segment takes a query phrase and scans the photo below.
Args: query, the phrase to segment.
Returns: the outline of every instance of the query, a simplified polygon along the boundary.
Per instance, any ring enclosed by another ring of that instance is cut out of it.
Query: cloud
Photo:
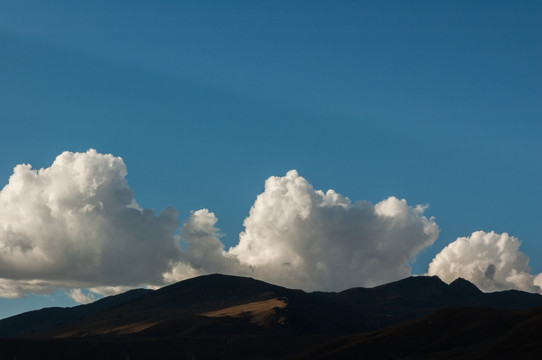
[[[109,296],[119,294],[130,290],[133,289],[133,286],[100,286],[98,287],[92,287],[87,289],[94,294],[95,294],[103,296]],[[150,284],[146,284],[145,287],[152,287],[154,286]]]
[[[217,220],[216,216],[207,209],[202,209],[192,213],[188,221],[184,223],[181,229],[181,237],[187,248],[181,253],[181,261],[190,265],[195,271],[203,271],[209,268],[212,272],[227,273],[234,273],[243,272],[241,264],[235,256],[225,251],[223,243],[219,239],[219,229],[215,227]]]
[[[217,220],[215,214],[206,209],[202,209],[191,213],[189,221],[185,221],[181,229],[181,238],[186,247],[181,253],[179,261],[172,265],[172,269],[164,274],[164,277],[167,282],[172,282],[179,281],[199,275],[213,273],[221,273],[243,275],[250,275],[250,268],[247,266],[243,266],[235,256],[225,251],[223,243],[219,240],[219,229],[215,227]]]
[[[206,209],[193,212],[181,229],[181,239],[186,245],[177,263],[165,276],[168,281],[177,281],[197,275],[216,272],[250,276],[280,285],[309,290],[340,290],[354,286],[371,286],[411,275],[409,264],[420,250],[432,244],[438,235],[439,230],[433,219],[428,219],[422,215],[426,207],[409,207],[406,201],[391,197],[375,205],[368,202],[352,203],[349,199],[330,189],[325,193],[313,187],[293,169],[283,177],[270,177],[265,183],[265,190],[258,197],[244,223],[245,230],[240,234],[239,243],[226,252],[220,239],[216,216]]]
[[[23,296],[28,293],[41,294],[46,294],[50,292],[56,288],[52,282],[47,282],[40,280],[22,280],[4,279],[0,279],[0,297],[7,298],[18,298]]]
[[[94,295],[90,293],[86,294],[82,292],[82,289],[73,289],[68,292],[68,293],[71,298],[76,302],[80,304],[87,304],[93,302],[95,299]]]
[[[354,204],[347,198],[330,189],[326,193],[316,189],[293,169],[283,177],[270,177],[265,183],[265,191],[259,195],[244,223],[245,230],[240,235],[239,244],[228,251],[243,265],[248,265],[256,277],[282,285],[307,289],[340,290],[353,286],[367,286],[379,284],[411,275],[409,263],[420,251],[433,243],[440,232],[433,219],[428,219],[422,215],[426,207],[420,206],[410,207],[406,201],[391,197],[373,205],[365,200]]]
[[[178,227],[177,212],[174,208],[164,209],[159,216],[154,211],[138,208],[133,193],[126,184],[126,166],[121,158],[97,153],[94,149],[83,153],[65,152],[58,156],[49,168],[33,170],[31,165],[23,164],[16,166],[8,184],[0,191],[0,297],[22,297],[26,292],[46,293],[54,289],[111,286],[136,286],[147,283],[163,283],[162,274],[169,269],[170,262],[178,258],[178,248],[173,239],[173,233]]]
[[[294,170],[281,177],[273,176],[266,180],[264,192],[258,196],[250,211],[236,245],[226,250],[222,241],[215,214],[206,209],[193,211],[179,230],[178,212],[173,208],[166,208],[159,214],[139,206],[126,182],[126,166],[121,158],[90,150],[84,153],[65,152],[59,155],[50,167],[37,170],[26,164],[16,166],[8,183],[0,192],[0,297],[19,297],[29,293],[45,294],[58,289],[73,289],[68,294],[76,301],[85,302],[96,296],[112,295],[137,286],[156,287],[202,274],[221,273],[250,276],[281,285],[308,290],[340,290],[355,286],[373,286],[411,275],[410,264],[421,250],[433,244],[440,230],[434,220],[423,215],[427,206],[410,206],[407,201],[392,196],[375,204],[365,201],[354,202],[333,190],[317,190]],[[451,282],[460,275],[487,291],[513,288],[530,291],[540,291],[542,275],[530,275],[527,257],[519,251],[519,240],[506,234],[475,232],[469,237],[457,239],[434,258],[427,273]]]
[[[510,289],[516,289],[533,292],[541,292],[542,274],[535,276],[530,273],[529,258],[519,250],[520,240],[506,233],[498,234],[492,231],[488,233],[481,231],[476,231],[469,237],[460,237],[443,249],[429,264],[428,275],[438,275],[443,281],[450,282],[459,277],[466,279],[472,282],[484,291],[496,291]]]

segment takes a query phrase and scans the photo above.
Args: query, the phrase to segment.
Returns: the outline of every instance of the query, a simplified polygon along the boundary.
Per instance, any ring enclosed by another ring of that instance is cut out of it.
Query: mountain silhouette
[[[81,305],[68,308],[53,307],[27,312],[4,319],[0,320],[0,337],[19,337],[31,335],[60,324],[72,321],[97,312],[113,307],[134,299],[148,293],[153,290],[139,289],[135,289],[121,294],[104,298],[89,304]]]
[[[502,322],[518,326],[539,315],[531,309],[542,304],[542,295],[517,291],[484,293],[467,280],[459,279],[448,285],[435,276],[412,277],[372,288],[354,288],[339,292],[310,292],[282,287],[251,278],[214,274],[190,279],[155,290],[137,290],[100,300],[92,304],[63,309],[57,308],[29,312],[0,321],[1,347],[19,359],[32,358],[31,347],[61,358],[60,349],[69,359],[70,349],[90,351],[91,358],[113,358],[113,354],[132,359],[159,358],[210,358],[282,358],[293,355],[316,357],[309,351],[311,347],[326,346],[318,351],[318,356],[336,356],[336,348],[345,348],[352,352],[340,356],[355,356],[356,351],[371,351],[376,354],[379,348],[409,334],[432,339],[435,351],[446,350],[447,338],[460,337],[466,325],[477,319],[480,333],[488,333],[486,328],[498,329],[490,323],[503,314]],[[449,324],[436,326],[442,333],[420,325],[428,321],[441,324],[440,317],[447,317]],[[489,340],[479,336],[470,343],[465,343],[467,348]],[[363,340],[368,336],[377,337],[379,342]],[[444,330],[450,328],[456,329],[450,334]],[[508,335],[503,330],[498,336]],[[178,355],[168,355],[170,350]]]
[[[369,359],[535,359],[539,358],[542,347],[539,337],[542,332],[542,307],[527,309],[463,308],[465,307],[444,309],[424,317],[394,325],[381,330],[336,338],[306,351],[293,358],[298,360],[313,359],[360,359],[360,354]]]

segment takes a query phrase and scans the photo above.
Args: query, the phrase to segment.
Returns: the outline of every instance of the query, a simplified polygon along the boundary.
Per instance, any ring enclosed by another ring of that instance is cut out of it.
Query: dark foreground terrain
[[[518,291],[483,293],[467,280],[459,279],[448,285],[436,277],[413,277],[373,288],[356,288],[337,293],[321,292],[310,293],[285,288],[248,278],[214,274],[183,281],[155,291],[137,290],[72,308],[55,308],[29,312],[0,321],[0,346],[2,359],[305,359],[460,359],[465,358],[488,359],[539,359],[542,350],[542,296]]]

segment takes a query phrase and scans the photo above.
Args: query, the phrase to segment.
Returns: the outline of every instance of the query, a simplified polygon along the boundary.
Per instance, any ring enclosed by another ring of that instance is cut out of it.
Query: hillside
[[[162,348],[175,349],[178,358],[185,358],[179,353],[186,353],[187,358],[215,358],[219,355],[239,359],[256,357],[281,358],[308,350],[314,346],[326,346],[316,351],[321,356],[332,356],[337,349],[350,349],[348,354],[371,351],[376,352],[387,343],[402,343],[396,339],[405,339],[411,336],[434,345],[435,351],[445,349],[451,338],[460,337],[467,331],[483,332],[486,328],[496,330],[492,322],[511,324],[506,329],[523,324],[531,318],[540,319],[539,314],[530,309],[542,305],[542,296],[518,291],[483,293],[467,280],[459,279],[448,285],[436,277],[413,277],[372,288],[354,288],[339,292],[308,292],[281,287],[250,278],[214,274],[190,279],[156,290],[139,290],[100,300],[94,304],[64,309],[45,309],[23,314],[0,321],[0,329],[4,337],[18,337],[18,339],[4,339],[0,345],[19,359],[24,359],[30,342],[32,349],[42,349],[61,357],[58,351],[69,355],[71,346],[75,349],[89,348],[97,357],[107,358],[107,354],[126,353],[132,359],[151,358],[151,353],[160,353],[162,358],[169,358]],[[479,336],[465,346],[475,346],[489,339]],[[440,325],[429,328],[421,326],[429,321]],[[509,336],[503,327],[495,336]],[[308,358],[315,357],[308,351]]]
[[[444,309],[428,316],[391,326],[377,331],[341,337],[315,347],[295,357],[295,360],[358,359],[361,353],[368,358],[401,359],[405,358],[430,359],[537,359],[542,349],[542,344],[539,340],[539,336],[542,332],[542,307],[527,309],[461,308]]]
[[[81,305],[68,308],[54,307],[27,312],[4,319],[0,320],[0,337],[20,337],[27,336],[38,333],[54,326],[76,320],[81,318],[119,305],[139,297],[153,291],[142,289],[136,289],[121,294],[104,298],[89,304]]]

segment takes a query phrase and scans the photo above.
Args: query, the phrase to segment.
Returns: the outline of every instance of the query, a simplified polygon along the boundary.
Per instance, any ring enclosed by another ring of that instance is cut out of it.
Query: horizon
[[[347,288],[337,291],[325,291],[316,289],[311,291],[307,291],[300,289],[285,287],[284,288],[291,290],[300,290],[306,293],[340,293],[349,290],[358,288],[367,289],[371,289],[394,284],[394,283],[403,282],[409,279],[416,278],[438,278],[441,282],[447,286],[451,286],[458,281],[465,281],[474,286],[484,293],[499,293],[508,291],[510,290],[483,291],[479,289],[471,282],[461,277],[459,277],[449,283],[445,282],[437,275],[410,275],[410,276],[389,282],[373,286],[363,287],[362,286]],[[198,275],[194,277],[181,280],[177,282],[164,285],[162,287],[153,289],[143,287],[130,289],[125,292],[106,296],[94,299],[92,302],[82,303],[76,303],[72,305],[60,308],[68,308],[76,306],[81,306],[88,305],[93,303],[110,297],[114,297],[118,295],[122,295],[133,290],[145,290],[154,291],[158,290],[187,281],[196,280],[199,278],[222,276],[232,278],[239,278],[252,280],[274,286],[281,286],[249,276],[232,275],[217,273],[213,273],[209,274]],[[43,307],[45,308],[35,309],[12,315],[0,319],[1,320],[20,315],[29,312],[43,310],[52,307]],[[533,293],[533,294],[542,296],[540,293]],[[509,289],[511,290],[520,291],[515,289]]]
[[[253,274],[264,281],[311,290],[382,284],[413,275],[434,274],[447,283],[461,276],[485,291],[513,289],[542,293],[542,226],[538,204],[542,203],[542,50],[542,5],[528,1],[480,3],[328,2],[255,4],[240,2],[150,4],[143,1],[82,4],[56,0],[45,3],[27,0],[4,2],[0,7],[1,81],[0,190],[0,319],[41,307],[77,305],[138,286],[158,287],[185,278],[216,271],[240,275]]]

